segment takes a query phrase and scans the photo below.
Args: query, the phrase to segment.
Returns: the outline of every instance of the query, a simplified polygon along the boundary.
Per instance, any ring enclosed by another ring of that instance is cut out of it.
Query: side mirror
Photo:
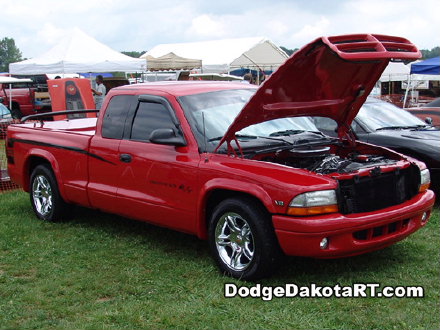
[[[149,141],[152,143],[159,144],[169,145],[180,146],[185,146],[186,144],[184,138],[180,136],[176,136],[175,132],[170,128],[165,128],[161,129],[157,129],[153,131],[150,135]]]
[[[425,119],[425,123],[429,124],[427,125],[432,125],[433,123],[433,121],[431,117],[426,117]]]

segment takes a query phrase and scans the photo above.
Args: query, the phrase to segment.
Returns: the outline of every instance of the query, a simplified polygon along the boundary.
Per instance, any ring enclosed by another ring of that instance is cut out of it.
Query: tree
[[[430,50],[426,49],[422,49],[420,50],[422,54],[423,59],[427,59],[439,56],[440,54],[440,47],[438,46],[436,47],[435,47]]]
[[[280,46],[281,49],[285,52],[286,52],[287,55],[290,56],[299,49],[297,48],[293,49],[289,49],[283,46]]]
[[[121,53],[134,58],[138,58],[147,51],[122,51]]]
[[[8,72],[9,70],[9,64],[12,63],[17,62],[22,60],[22,56],[21,52],[17,46],[16,47],[15,42],[13,38],[10,38],[6,37],[0,40],[0,72]]]

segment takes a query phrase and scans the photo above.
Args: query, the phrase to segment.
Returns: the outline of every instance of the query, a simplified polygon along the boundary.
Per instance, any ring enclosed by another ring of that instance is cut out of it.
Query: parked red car
[[[16,82],[11,84],[7,83],[1,83],[4,81],[8,81],[6,76],[1,73],[0,78],[5,78],[0,80],[0,97],[1,101],[4,105],[9,107],[11,104],[11,114],[13,118],[20,118],[27,115],[35,114],[35,91],[36,89],[27,83]]]
[[[54,221],[62,218],[70,203],[95,208],[189,233],[208,240],[214,257],[222,271],[237,278],[254,279],[272,273],[283,254],[324,258],[345,257],[380,249],[403,239],[425,225],[430,216],[435,196],[429,188],[429,172],[423,163],[387,149],[355,141],[349,129],[351,122],[391,58],[414,59],[421,55],[407,39],[377,35],[351,35],[317,39],[297,52],[259,88],[239,83],[189,82],[165,82],[118,87],[110,91],[97,120],[90,118],[16,125],[10,126],[7,137],[8,168],[11,178],[29,192],[33,209],[40,219]],[[330,138],[319,132],[310,120],[298,117],[310,115],[328,116],[338,123],[339,138]]]
[[[428,121],[429,122],[433,125],[437,127],[440,127],[440,98],[438,98],[433,101],[421,107],[407,108],[405,110],[411,113],[424,121]],[[427,119],[427,118],[431,118],[432,122]]]

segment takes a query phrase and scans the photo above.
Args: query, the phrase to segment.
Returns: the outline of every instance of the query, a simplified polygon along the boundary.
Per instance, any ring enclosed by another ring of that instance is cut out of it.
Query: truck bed
[[[16,182],[22,186],[25,191],[29,190],[28,181],[29,173],[21,173],[20,171],[29,169],[29,162],[37,158],[48,159],[51,163],[52,167],[58,169],[57,176],[61,187],[64,187],[64,191],[68,200],[77,201],[86,199],[86,188],[88,176],[88,159],[90,155],[89,150],[90,142],[95,133],[96,127],[96,118],[81,118],[68,120],[56,121],[34,122],[22,124],[11,125],[8,129],[8,145],[13,145],[14,151],[13,155],[10,155],[9,170],[10,177]]]
[[[39,130],[64,132],[81,134],[84,135],[94,135],[96,130],[96,126],[97,118],[77,118],[79,119],[74,119],[54,121],[44,121],[42,125],[40,122],[34,122],[22,124],[15,125],[13,126],[20,127],[25,127]]]

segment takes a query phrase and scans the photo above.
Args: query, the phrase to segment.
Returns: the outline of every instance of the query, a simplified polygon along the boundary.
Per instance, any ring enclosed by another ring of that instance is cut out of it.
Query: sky
[[[358,33],[374,33],[400,36],[408,39],[421,49],[430,49],[440,45],[438,14],[440,10],[440,0],[277,0],[116,0],[76,0],[72,1],[52,0],[0,0],[0,38],[8,37],[13,38],[25,58],[31,58],[47,51],[62,38],[72,27],[78,27],[99,41],[118,51],[146,51],[161,43],[172,43],[246,37],[267,37],[278,45],[292,49],[299,48],[318,37],[323,36]]]

